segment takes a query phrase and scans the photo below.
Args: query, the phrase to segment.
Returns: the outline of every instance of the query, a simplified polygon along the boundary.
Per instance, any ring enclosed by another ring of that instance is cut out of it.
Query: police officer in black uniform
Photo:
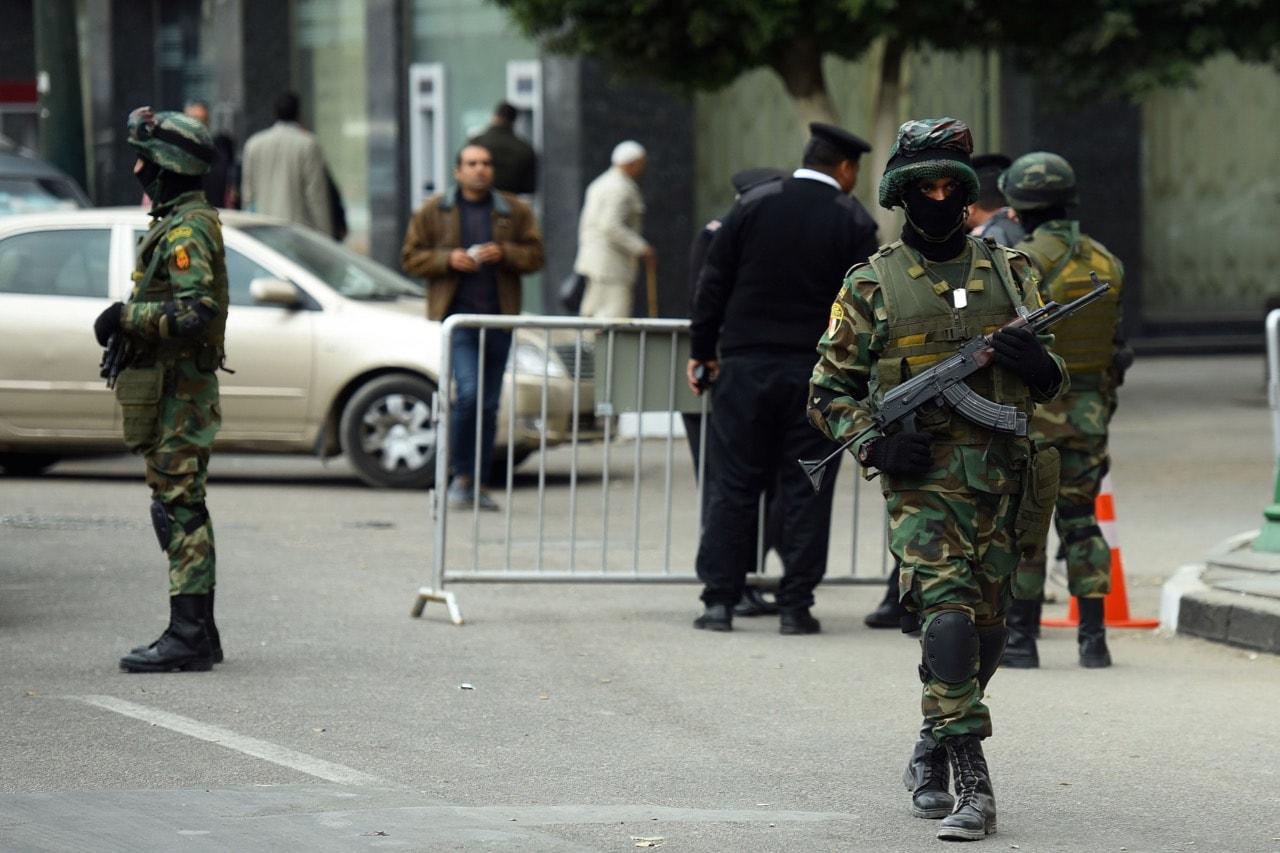
[[[715,415],[710,421],[706,443],[706,510],[696,564],[706,611],[693,623],[696,629],[731,631],[734,607],[743,596],[746,568],[755,561],[759,496],[776,481],[784,511],[782,539],[775,545],[785,569],[776,595],[782,634],[817,634],[821,625],[810,613],[814,590],[826,572],[833,475],[817,494],[795,459],[828,455],[830,442],[810,427],[804,410],[815,347],[847,270],[877,250],[876,224],[864,207],[849,195],[857,182],[860,155],[871,150],[866,142],[836,126],[812,122],[800,169],[787,178],[758,185],[744,193],[712,240],[698,284],[691,324],[691,353],[686,376],[695,395],[703,392],[700,376],[709,377]]]
[[[694,307],[701,271],[713,238],[723,225],[728,212],[708,221],[692,242],[690,252],[690,315]],[[788,175],[784,170],[769,167],[756,167],[742,170],[733,174],[729,180],[735,191],[735,205],[742,195],[757,185],[770,181],[779,181]],[[767,598],[758,587],[748,586],[734,610],[736,616],[778,615],[777,603]],[[779,539],[781,514],[777,500],[778,490],[772,487],[766,491],[765,529],[762,543],[762,553],[767,554]],[[685,412],[682,416],[696,474],[700,475],[699,467],[703,416],[702,412]],[[749,572],[755,572],[757,560],[754,554]]]

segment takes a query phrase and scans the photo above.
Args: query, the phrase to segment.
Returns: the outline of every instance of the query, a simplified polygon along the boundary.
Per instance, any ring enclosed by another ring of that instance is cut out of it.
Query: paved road
[[[309,460],[231,457],[216,460],[210,498],[220,553],[219,617],[228,659],[211,674],[122,675],[114,665],[121,652],[161,630],[164,580],[134,459],[63,465],[41,479],[0,478],[0,764],[0,851],[302,850],[623,851],[649,844],[680,851],[908,851],[936,849],[935,824],[910,817],[900,775],[918,720],[915,642],[860,623],[881,592],[874,585],[830,587],[819,592],[822,636],[781,637],[774,621],[740,620],[732,635],[695,633],[696,590],[689,586],[472,584],[461,588],[468,624],[454,627],[435,603],[421,620],[408,617],[415,593],[430,572],[426,495],[372,491]],[[999,832],[985,846],[1024,851],[1280,851],[1280,752],[1273,728],[1280,697],[1280,658],[1156,631],[1112,631],[1113,669],[1087,672],[1076,665],[1072,630],[1046,629],[1039,671],[1001,671],[991,684],[997,735],[987,743],[1000,809]],[[1274,487],[1270,427],[1259,358],[1153,359],[1135,367],[1115,430],[1117,516],[1134,615],[1156,616],[1162,579],[1221,540],[1256,526]]]

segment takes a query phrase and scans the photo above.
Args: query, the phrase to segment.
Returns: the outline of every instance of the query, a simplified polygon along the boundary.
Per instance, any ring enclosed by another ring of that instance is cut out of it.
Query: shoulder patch
[[[174,250],[174,257],[176,266],[182,270],[188,269],[190,265],[190,259],[185,249],[185,246],[180,244]]]
[[[193,235],[193,229],[187,225],[182,225],[174,228],[167,232],[167,241],[171,244],[180,239],[189,238]]]
[[[837,301],[832,304],[827,334],[830,338],[834,336],[845,316],[843,306]]]

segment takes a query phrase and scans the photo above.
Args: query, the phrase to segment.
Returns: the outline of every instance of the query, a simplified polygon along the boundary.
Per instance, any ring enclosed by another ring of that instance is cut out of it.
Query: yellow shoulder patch
[[[827,333],[829,337],[833,337],[838,329],[840,324],[845,317],[843,307],[839,302],[835,302],[832,306]]]
[[[182,270],[186,270],[190,265],[190,259],[183,245],[179,245],[174,250],[174,258],[177,267]]]
[[[193,235],[193,229],[189,226],[179,226],[167,232],[167,241],[171,244],[180,239],[189,238]]]

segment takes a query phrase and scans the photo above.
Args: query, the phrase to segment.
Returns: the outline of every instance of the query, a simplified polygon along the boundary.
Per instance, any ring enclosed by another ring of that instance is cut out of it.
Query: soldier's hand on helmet
[[[106,347],[111,335],[121,330],[121,316],[124,306],[122,302],[115,302],[102,312],[94,322],[94,332],[99,345]]]
[[[909,475],[925,473],[935,467],[932,453],[933,435],[922,432],[901,432],[875,439],[865,447],[859,457],[864,467],[875,467],[885,474],[896,475]]]
[[[991,345],[996,355],[996,364],[1018,374],[1031,385],[1042,392],[1050,392],[1060,384],[1062,377],[1057,364],[1040,343],[1035,334],[1025,327],[1003,327],[993,335]]]

